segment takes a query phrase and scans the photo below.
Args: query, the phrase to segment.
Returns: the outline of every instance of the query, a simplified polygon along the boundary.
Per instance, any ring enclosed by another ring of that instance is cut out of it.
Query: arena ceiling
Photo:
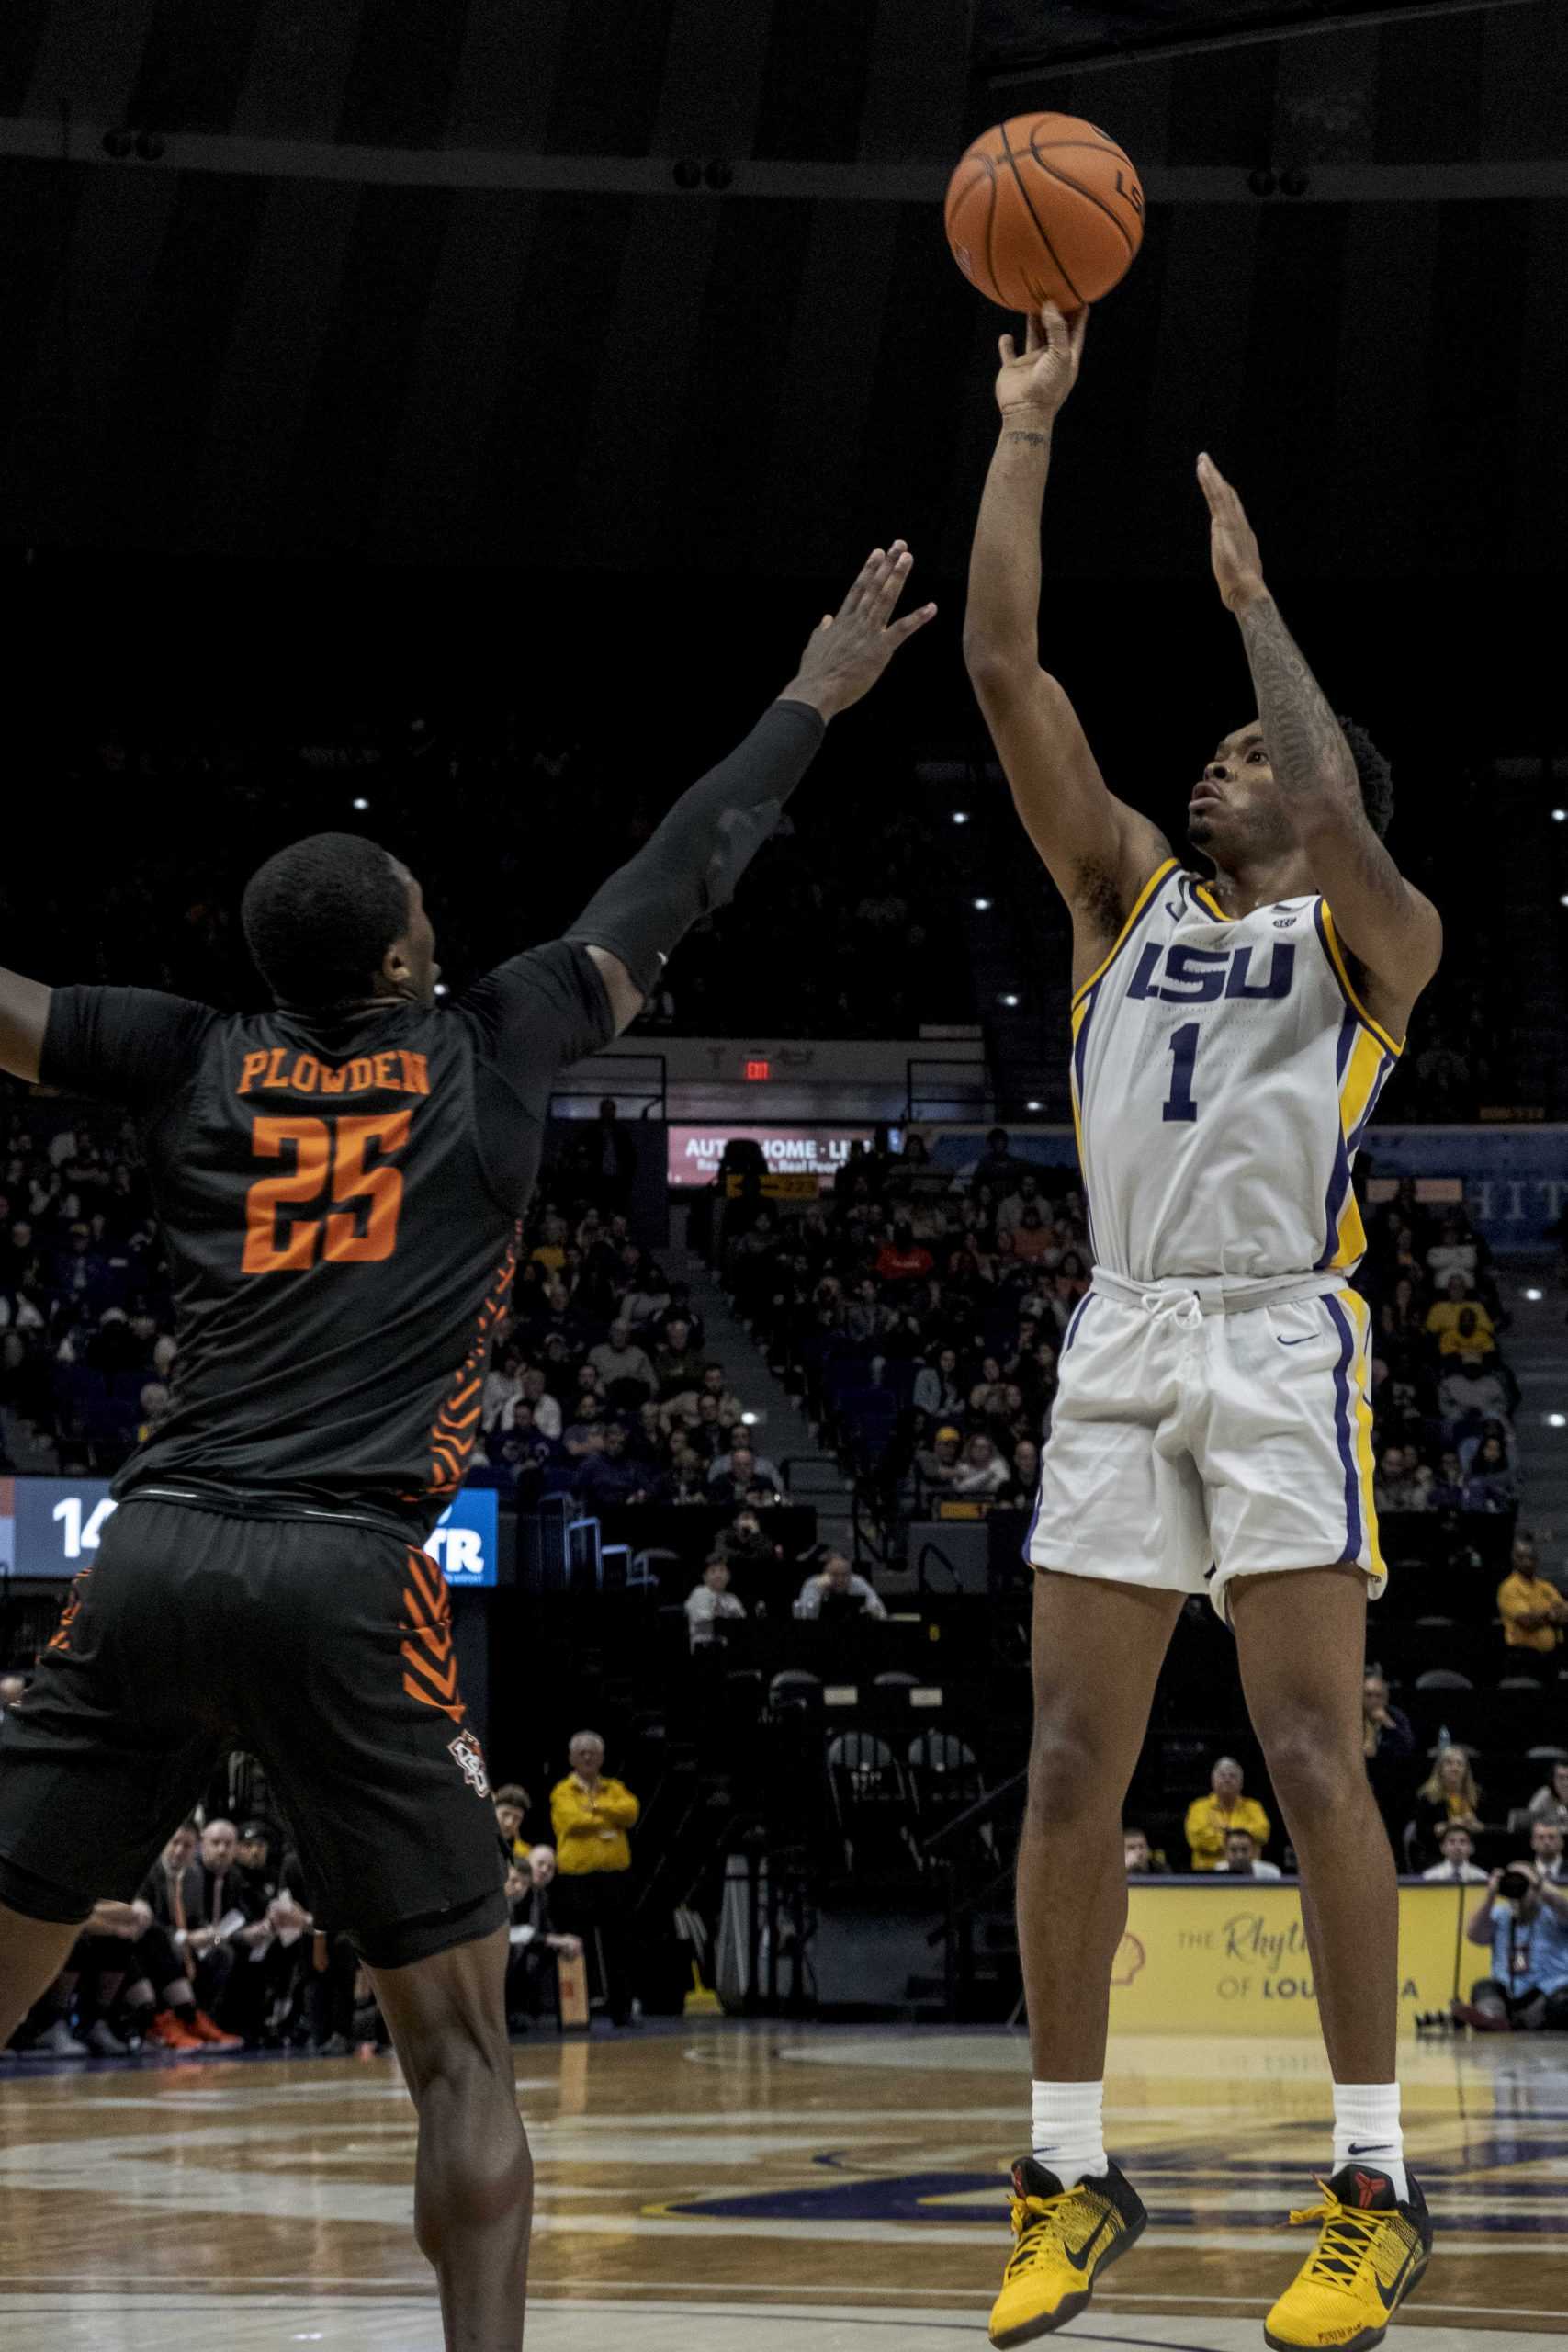
[[[1211,446],[1255,489],[1300,578],[1560,575],[1568,524],[1560,411],[1562,288],[1568,283],[1568,7],[1554,0],[1462,9],[1255,0],[978,1],[835,0],[830,54],[804,0],[6,0],[0,11],[0,549],[138,549],[176,555],[833,577],[848,547],[918,516],[924,559],[939,576],[961,572],[988,433],[995,321],[953,268],[942,236],[941,187],[966,138],[999,108],[971,52],[1000,76],[1043,40],[1062,45],[1008,109],[1050,104],[1107,122],[1145,172],[1152,202],[1145,253],[1094,325],[1093,392],[1073,410],[1074,463],[1052,492],[1060,560],[1080,577],[1122,582],[1185,574],[1194,562],[1190,452]],[[1075,69],[1070,42],[1249,26],[1284,16],[1356,19],[1354,29]],[[671,158],[727,162],[733,175],[677,187]],[[1310,183],[1301,200],[1250,187],[1287,168]],[[105,151],[133,129],[150,153]]]
[[[1037,0],[977,0],[976,60],[989,74],[1040,68],[1058,71],[1219,51],[1228,46],[1370,29],[1382,25],[1525,5],[1525,0],[1056,0],[1049,6]]]

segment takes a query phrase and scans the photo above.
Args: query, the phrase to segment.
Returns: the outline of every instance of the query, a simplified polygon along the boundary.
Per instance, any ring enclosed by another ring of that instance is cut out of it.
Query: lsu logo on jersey
[[[1211,949],[1182,944],[1167,946],[1156,941],[1145,943],[1128,987],[1128,998],[1196,1004],[1221,1001],[1279,1001],[1290,996],[1294,978],[1296,942],[1279,940],[1269,943],[1248,943],[1234,948]]]

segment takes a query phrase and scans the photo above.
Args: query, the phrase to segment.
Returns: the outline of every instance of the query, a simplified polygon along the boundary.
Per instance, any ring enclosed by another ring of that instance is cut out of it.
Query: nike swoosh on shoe
[[[1063,2244],[1062,2250],[1070,2263],[1080,2271],[1086,2270],[1089,2257],[1100,2239],[1109,2228],[1114,2215],[1108,2211],[1102,2217],[1095,2231],[1078,2254],[1075,2254]]]

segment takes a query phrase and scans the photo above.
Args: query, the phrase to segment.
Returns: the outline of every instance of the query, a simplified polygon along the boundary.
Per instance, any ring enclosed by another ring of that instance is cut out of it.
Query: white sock
[[[1068,2188],[1089,2175],[1102,2176],[1108,2168],[1102,2136],[1103,2082],[1043,2082],[1036,2080],[1032,2085],[1032,2154]]]
[[[1409,2183],[1404,2158],[1399,2085],[1348,2085],[1336,2083],[1334,2089],[1333,2170],[1337,2172],[1348,2163],[1360,2163],[1388,2174],[1401,2202],[1409,2199]]]

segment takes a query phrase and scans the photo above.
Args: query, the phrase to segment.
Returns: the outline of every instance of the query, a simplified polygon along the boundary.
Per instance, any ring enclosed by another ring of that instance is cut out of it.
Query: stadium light
[[[1568,1427],[1568,1415],[1560,1412],[1549,1413],[1545,1418],[1547,1425],[1554,1430]]]
[[[1568,821],[1568,808],[1554,808],[1551,812],[1552,820],[1558,822]]]
[[[447,992],[447,985],[444,982],[437,981],[434,985],[434,993],[437,996],[445,996]]]
[[[990,910],[993,901],[987,897],[976,897],[972,902],[975,910],[983,912]]]
[[[1037,1113],[1043,1110],[1043,1106],[1042,1102],[1031,1099],[1026,1103],[1026,1110],[1032,1113]]]
[[[1532,1286],[1524,1288],[1522,1295],[1527,1301],[1539,1302],[1544,1297],[1541,1288]]]
[[[951,812],[951,821],[955,825],[961,826],[969,822],[968,812],[962,809],[955,809]]]
[[[756,1425],[758,1415],[753,1411],[744,1411],[740,1417],[743,1424],[749,1427]]]
[[[354,797],[352,805],[355,811],[364,812],[368,810],[370,804],[367,798],[362,796]]]
[[[1004,992],[999,995],[998,1001],[1004,1007],[1016,1008],[1020,1003],[1021,1000],[1018,994],[1013,992]]]

